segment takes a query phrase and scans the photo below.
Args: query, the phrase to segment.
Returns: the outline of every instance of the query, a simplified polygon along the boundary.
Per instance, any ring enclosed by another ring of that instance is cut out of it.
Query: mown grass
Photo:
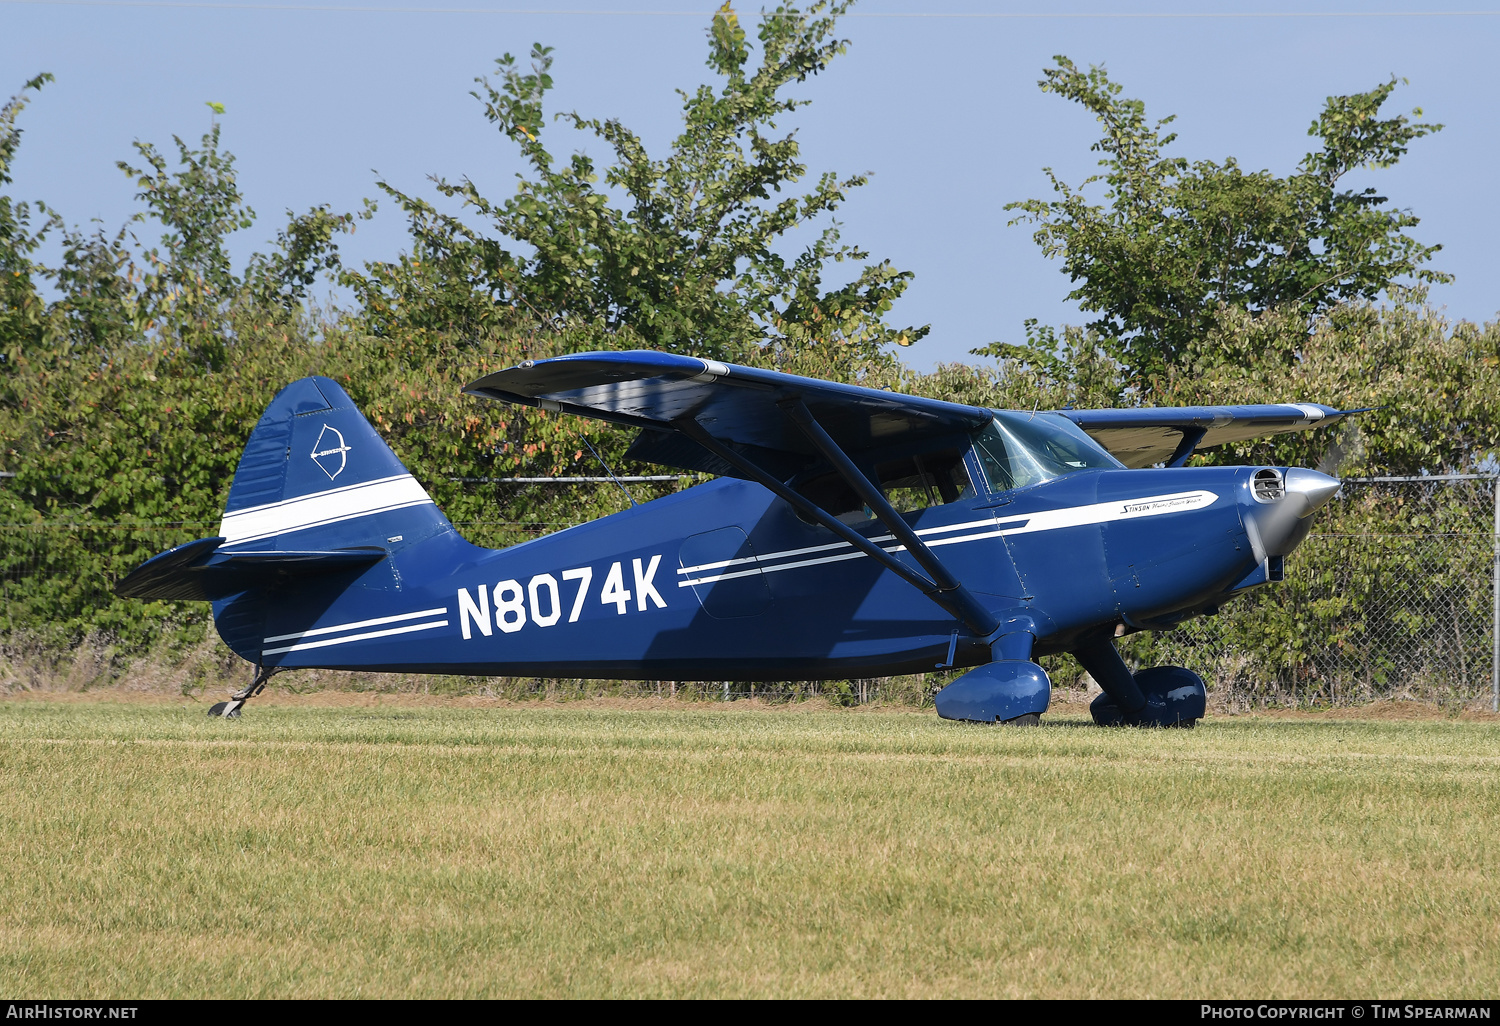
[[[198,705],[27,700],[0,703],[0,992],[29,996],[738,996],[1491,996],[1500,990],[1500,902],[1493,882],[1500,851],[1500,725],[1460,721],[1370,722],[1241,717],[1210,719],[1194,732],[1101,730],[1067,718],[1040,729],[992,729],[944,724],[928,713],[565,706],[261,705],[238,723],[205,720]]]

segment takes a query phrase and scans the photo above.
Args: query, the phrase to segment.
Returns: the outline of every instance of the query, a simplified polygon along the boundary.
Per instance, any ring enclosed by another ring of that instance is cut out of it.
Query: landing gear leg
[[[1132,675],[1108,638],[1101,638],[1074,652],[1076,658],[1105,691],[1091,703],[1090,711],[1096,723],[1103,726],[1128,725],[1192,728],[1206,711],[1206,688],[1200,676],[1182,667],[1164,666],[1143,669]]]
[[[229,701],[214,704],[208,711],[209,716],[230,719],[240,717],[243,705],[262,691],[271,676],[280,671],[281,667],[267,667],[261,664],[257,669],[256,676],[250,685],[232,695]]]
[[[1073,655],[1105,693],[1091,705],[1091,711],[1096,723],[1103,725],[1134,724],[1146,710],[1147,700],[1131,672],[1116,650],[1110,638],[1100,637],[1075,650]]]

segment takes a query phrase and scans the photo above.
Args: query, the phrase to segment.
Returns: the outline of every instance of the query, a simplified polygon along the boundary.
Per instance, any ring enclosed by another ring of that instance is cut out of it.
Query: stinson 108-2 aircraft
[[[121,596],[211,601],[217,630],[228,646],[259,669],[252,684],[211,711],[231,717],[280,669],[323,668],[489,675],[751,681],[841,679],[970,667],[935,696],[940,717],[983,722],[1034,724],[1049,705],[1050,682],[1037,657],[1070,652],[1103,690],[1091,709],[1100,724],[1192,725],[1205,711],[1200,677],[1179,666],[1129,670],[1114,640],[1135,631],[1168,629],[1282,576],[1284,563],[1340,482],[1314,470],[1277,467],[1185,467],[1196,448],[1334,423],[1350,412],[1311,404],[1034,412],[997,411],[657,352],[595,352],[527,362],[472,382],[469,395],[603,420],[638,430],[629,458],[719,476],[705,484],[502,550],[479,549],[461,536],[334,381],[318,376],[295,381],[276,395],[250,437],[232,481],[219,533],[157,555],[118,582]]]

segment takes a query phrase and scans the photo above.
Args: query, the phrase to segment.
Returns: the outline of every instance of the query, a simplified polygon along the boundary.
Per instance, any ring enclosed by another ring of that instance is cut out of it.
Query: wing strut
[[[800,398],[779,403],[782,408],[885,526],[923,568],[935,583],[938,595],[931,595],[980,637],[987,637],[999,628],[999,623],[995,616],[981,604],[947,568],[888,501],[878,487],[865,476],[817,421]]]
[[[1194,453],[1198,444],[1204,439],[1207,429],[1203,427],[1189,427],[1183,429],[1181,441],[1165,463],[1166,467],[1175,468],[1184,466]]]
[[[998,629],[998,620],[954,580],[954,588],[944,588],[898,560],[894,556],[711,435],[691,415],[673,421],[672,426],[782,499],[801,513],[815,520],[841,538],[914,586],[979,637],[986,638]],[[908,551],[930,553],[924,543],[917,539],[915,547],[907,543]],[[896,515],[903,529],[915,539],[915,533]],[[868,481],[855,470],[856,476],[868,486]],[[890,508],[881,495],[880,502]],[[951,579],[944,568],[944,577]],[[844,454],[835,448],[841,458]]]

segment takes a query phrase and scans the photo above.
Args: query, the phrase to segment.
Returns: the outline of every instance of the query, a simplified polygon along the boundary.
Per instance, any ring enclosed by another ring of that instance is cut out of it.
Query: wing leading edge
[[[628,455],[634,459],[715,474],[745,476],[742,470],[704,447],[692,436],[702,432],[784,480],[823,459],[806,434],[785,413],[789,404],[801,401],[841,450],[851,454],[914,451],[926,443],[976,431],[993,416],[983,408],[656,351],[591,352],[528,362],[477,379],[464,389],[467,394],[644,428]],[[1197,450],[1225,443],[1331,425],[1360,410],[1339,410],[1316,403],[1053,411],[1073,421],[1127,467],[1180,466]],[[698,425],[690,435],[678,427],[691,419]]]

